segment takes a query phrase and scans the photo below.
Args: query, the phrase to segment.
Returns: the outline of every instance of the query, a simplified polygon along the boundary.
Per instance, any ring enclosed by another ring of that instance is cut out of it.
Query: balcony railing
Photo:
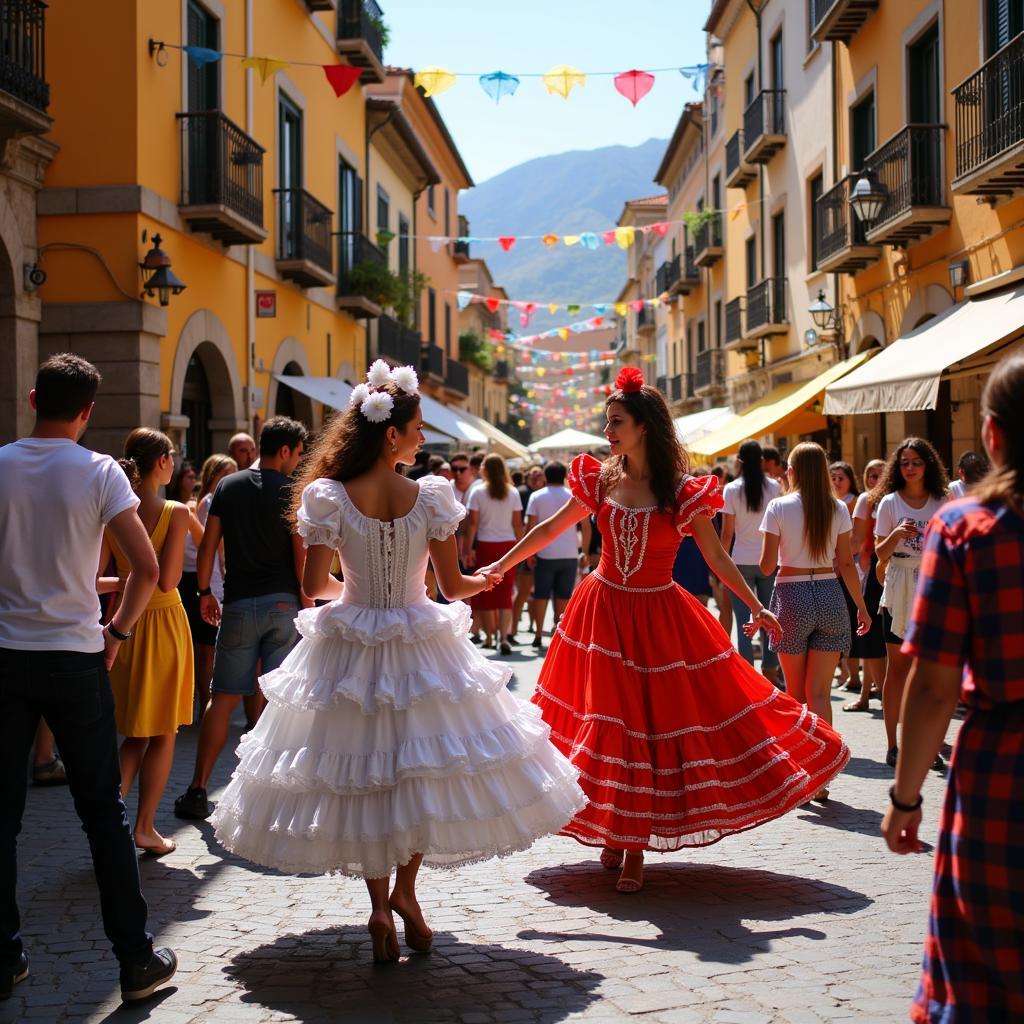
[[[636,324],[639,329],[649,329],[655,327],[655,318],[654,309],[645,304],[636,312]]]
[[[725,344],[730,345],[742,339],[742,298],[736,297],[727,303],[725,309]]]
[[[785,285],[785,278],[774,277],[765,279],[747,290],[746,301],[746,329],[743,335],[748,338],[756,338],[773,333],[784,333],[788,326],[786,318]]]
[[[719,349],[711,349],[698,353],[696,359],[696,368],[695,391],[699,392],[707,389],[724,387],[725,381],[725,352]]]
[[[470,257],[470,243],[467,241],[455,241],[453,244],[453,254],[454,258],[468,260]]]
[[[397,365],[408,366],[418,366],[420,362],[422,343],[419,333],[392,317],[385,315],[378,319],[377,353],[379,357],[386,359]]]
[[[741,188],[753,181],[756,176],[756,169],[744,159],[743,129],[737,129],[726,143],[725,155],[726,165],[726,183],[728,187]]]
[[[278,270],[282,275],[295,281],[305,288],[333,283],[331,244],[332,211],[303,189],[274,189],[278,199]]]
[[[697,266],[711,266],[722,256],[722,217],[720,212],[716,212],[699,227],[695,235],[694,250],[694,261]]]
[[[956,138],[955,142],[956,166],[953,189],[964,194],[1010,194],[1024,186],[1024,32],[1008,43],[954,90]]]
[[[812,29],[812,35],[817,42],[822,43],[828,41],[848,43],[870,15],[878,8],[879,0],[810,0],[810,18]]]
[[[855,273],[878,259],[881,251],[879,246],[870,244],[866,241],[864,225],[853,212],[849,202],[851,191],[857,179],[857,175],[850,175],[821,195],[815,202],[816,233],[818,241],[818,251],[814,255],[816,268],[823,272]]]
[[[885,188],[887,195],[879,217],[866,231],[867,241],[876,243],[904,244],[930,233],[937,226],[950,220],[950,210],[946,207],[942,165],[945,126],[912,124],[905,127],[872,153],[864,162]]]
[[[45,76],[45,12],[48,5],[40,0],[0,0],[0,89],[44,113],[49,105],[49,88]]]
[[[700,280],[700,276],[698,267],[695,261],[695,247],[692,245],[687,245],[684,250],[681,271],[681,280],[689,284],[698,284]]]
[[[194,230],[207,232],[226,244],[241,244],[262,241],[268,235],[263,226],[263,148],[220,111],[178,113],[182,134],[182,176],[181,213]]]
[[[656,378],[656,389],[662,393],[668,399],[668,376],[661,375]]]
[[[674,402],[682,400],[684,396],[684,374],[678,374],[668,378],[667,387],[667,399]]]
[[[445,389],[450,392],[464,396],[469,396],[469,369],[459,361],[448,358],[445,376]]]
[[[677,255],[671,260],[663,262],[656,272],[656,289],[659,295],[669,292],[672,287],[680,280],[680,257]]]
[[[338,234],[337,288],[337,300],[339,309],[343,309],[358,317],[379,318],[386,301],[386,296],[373,293],[370,281],[363,276],[358,269],[363,265],[387,269],[388,263],[386,253],[361,233],[346,231]]]
[[[339,0],[337,19],[337,40],[339,52],[344,54],[353,65],[368,68],[378,80],[383,80],[383,46],[381,32],[383,21],[382,11],[374,0]]]
[[[422,348],[421,355],[421,372],[434,377],[441,381],[445,380],[444,365],[444,351],[436,344],[429,343]]]
[[[786,137],[785,106],[786,90],[761,90],[744,112],[744,157],[750,163],[766,163],[780,149],[784,146]]]
[[[503,381],[510,379],[510,363],[506,360],[497,360],[493,365],[493,375],[496,380]]]

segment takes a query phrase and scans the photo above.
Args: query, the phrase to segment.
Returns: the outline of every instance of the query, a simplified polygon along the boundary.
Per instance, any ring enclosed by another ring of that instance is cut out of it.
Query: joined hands
[[[756,612],[751,614],[751,619],[741,627],[745,635],[752,638],[759,630],[764,629],[772,640],[778,641],[782,635],[782,628],[777,618],[768,610],[763,608]]]

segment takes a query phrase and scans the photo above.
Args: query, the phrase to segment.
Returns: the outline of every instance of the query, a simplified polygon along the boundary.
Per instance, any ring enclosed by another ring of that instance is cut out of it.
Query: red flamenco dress
[[[649,508],[629,509],[599,494],[600,463],[590,455],[579,455],[570,466],[569,483],[574,497],[597,517],[604,543],[601,563],[575,591],[548,650],[534,698],[551,730],[551,740],[578,770],[589,804],[560,831],[584,844],[663,852],[689,846],[704,846],[779,817],[808,799],[844,768],[850,753],[842,738],[814,713],[771,685],[739,656],[716,618],[670,578],[680,539],[697,515],[713,516],[724,506],[715,477],[685,477],[678,488],[674,512]]]

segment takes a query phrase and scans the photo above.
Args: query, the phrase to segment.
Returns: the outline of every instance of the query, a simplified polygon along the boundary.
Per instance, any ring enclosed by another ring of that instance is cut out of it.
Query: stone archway
[[[887,341],[884,321],[881,315],[874,311],[868,310],[861,315],[857,322],[849,339],[848,353],[849,357],[875,347],[885,347]]]
[[[194,355],[200,362],[209,392],[210,418],[208,424],[211,451],[226,451],[229,439],[235,432],[248,429],[244,406],[241,381],[234,351],[228,332],[215,313],[206,309],[194,312],[185,323],[177,343],[172,372],[170,400],[170,414],[167,418],[168,427],[183,435],[189,424],[182,412],[182,407],[190,361]]]
[[[943,286],[935,284],[931,284],[915,293],[903,314],[899,330],[899,337],[903,337],[929,319],[941,313],[953,305],[953,298]]]
[[[304,347],[296,338],[289,336],[281,341],[274,355],[267,397],[268,415],[288,415],[301,421],[312,431],[319,429],[321,418],[318,405],[305,395],[278,382],[275,375],[302,376],[311,376],[308,356]]]

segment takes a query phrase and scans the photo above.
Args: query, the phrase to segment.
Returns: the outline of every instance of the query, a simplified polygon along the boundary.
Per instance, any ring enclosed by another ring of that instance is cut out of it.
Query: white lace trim
[[[664,591],[676,587],[674,580],[662,585],[650,587],[633,587],[614,582],[602,574],[598,569],[589,574],[609,586],[622,591],[636,593],[651,593]]]
[[[574,491],[573,484],[577,484],[586,497],[586,501],[573,494],[577,501],[592,513],[597,511],[598,502],[595,488],[593,492],[582,468],[585,464],[586,456],[582,454],[576,457],[570,465],[568,476],[569,488]]]
[[[731,656],[737,652],[731,647],[721,653],[700,662],[690,663],[683,660],[660,666],[642,666],[627,658],[621,652],[606,648],[593,642],[587,643],[573,639],[566,634],[562,627],[558,626],[555,631],[563,641],[588,653],[595,651],[612,658],[620,659],[624,666],[643,673],[657,673],[679,669],[694,670],[703,668]]]
[[[669,732],[652,734],[629,729],[625,721],[617,717],[593,713],[580,713],[570,704],[556,697],[538,683],[537,692],[553,703],[569,711],[575,719],[582,721],[603,721],[620,726],[628,736],[649,741],[659,741],[695,733],[710,733],[718,731],[731,725],[752,711],[766,706],[778,698],[780,691],[773,689],[771,693],[762,700],[752,703],[729,718],[714,726],[693,725]]]

